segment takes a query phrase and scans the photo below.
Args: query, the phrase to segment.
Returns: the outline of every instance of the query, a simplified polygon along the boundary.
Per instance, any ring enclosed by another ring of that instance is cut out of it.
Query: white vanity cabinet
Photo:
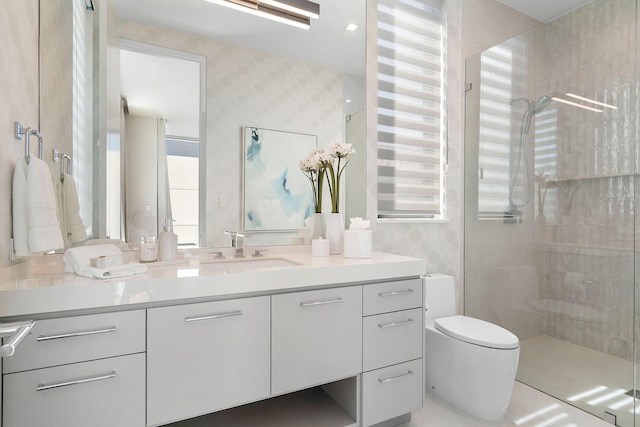
[[[363,363],[362,386],[362,410],[361,425],[367,427],[406,414],[421,407],[423,403],[423,357],[424,317],[422,280],[417,278],[413,279],[387,282],[364,286],[363,295]]]
[[[147,351],[147,425],[159,425],[208,413],[268,397],[270,393],[270,296],[264,296],[148,309]]]
[[[3,427],[46,426],[50,427],[123,426],[139,427],[145,423],[145,310],[130,311],[71,317],[36,321],[31,333],[20,345],[13,356],[4,359],[3,386]]]
[[[352,286],[310,291],[290,293],[272,296],[272,394],[280,394],[337,380],[362,373],[362,286]]]

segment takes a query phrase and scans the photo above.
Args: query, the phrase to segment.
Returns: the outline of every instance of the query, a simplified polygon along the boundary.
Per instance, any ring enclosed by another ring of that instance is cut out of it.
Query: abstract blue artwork
[[[317,146],[317,136],[253,127],[244,127],[243,148],[243,230],[247,232],[257,232],[292,231],[305,225],[305,219],[313,215],[314,211],[312,190],[306,177],[299,169],[299,162]]]

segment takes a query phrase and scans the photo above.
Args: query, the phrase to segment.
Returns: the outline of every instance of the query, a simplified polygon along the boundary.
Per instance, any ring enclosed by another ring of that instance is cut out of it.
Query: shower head
[[[524,135],[528,134],[533,116],[538,114],[548,107],[553,101],[552,97],[548,95],[542,95],[535,101],[530,100],[526,100],[529,106],[523,116],[523,125],[522,130]]]
[[[543,95],[534,103],[530,104],[529,108],[533,114],[534,115],[538,114],[539,113],[548,107],[553,100],[551,96],[547,95]]]

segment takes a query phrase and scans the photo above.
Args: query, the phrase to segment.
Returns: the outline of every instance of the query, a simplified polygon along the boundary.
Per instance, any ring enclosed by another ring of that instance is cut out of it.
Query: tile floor
[[[617,425],[623,427],[634,427],[634,399],[630,396],[623,394],[633,388],[633,366],[632,362],[578,345],[546,336],[539,336],[521,342],[521,351],[518,375],[519,380],[537,389],[542,390],[560,399],[598,416],[603,416],[605,411],[614,414],[617,418]]]
[[[420,410],[412,413],[412,420],[400,427],[561,427],[611,427],[611,425],[583,411],[549,396],[521,383],[516,382],[508,411],[504,419],[499,421],[485,421],[467,414],[433,395],[427,394],[424,407]],[[327,397],[318,389],[313,389],[290,395],[285,399],[267,404],[263,402],[252,405],[248,411],[235,409],[180,422],[170,425],[174,427],[332,427],[349,425],[351,421],[341,410],[336,410],[336,406],[328,401]]]
[[[585,412],[519,382],[516,382],[510,405],[505,418],[499,421],[487,421],[471,416],[451,405],[427,393],[424,407],[419,411],[412,413],[412,421],[401,426],[404,427],[542,427],[611,427],[611,425]]]

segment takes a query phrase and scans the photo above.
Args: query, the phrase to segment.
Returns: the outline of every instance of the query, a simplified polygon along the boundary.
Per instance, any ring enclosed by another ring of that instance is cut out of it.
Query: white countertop
[[[205,264],[194,258],[178,264],[150,266],[145,274],[109,279],[91,279],[65,273],[61,255],[48,255],[34,259],[0,270],[0,321],[48,317],[74,312],[78,313],[153,307],[171,303],[221,299],[295,291],[326,286],[420,276],[426,273],[426,260],[374,252],[371,259],[352,259],[337,255],[326,257],[312,257],[310,253],[297,251],[289,253],[275,253],[264,258],[246,258],[250,260],[281,258],[299,265],[288,267],[277,267],[241,270],[213,271]],[[229,258],[220,262],[235,261]]]

